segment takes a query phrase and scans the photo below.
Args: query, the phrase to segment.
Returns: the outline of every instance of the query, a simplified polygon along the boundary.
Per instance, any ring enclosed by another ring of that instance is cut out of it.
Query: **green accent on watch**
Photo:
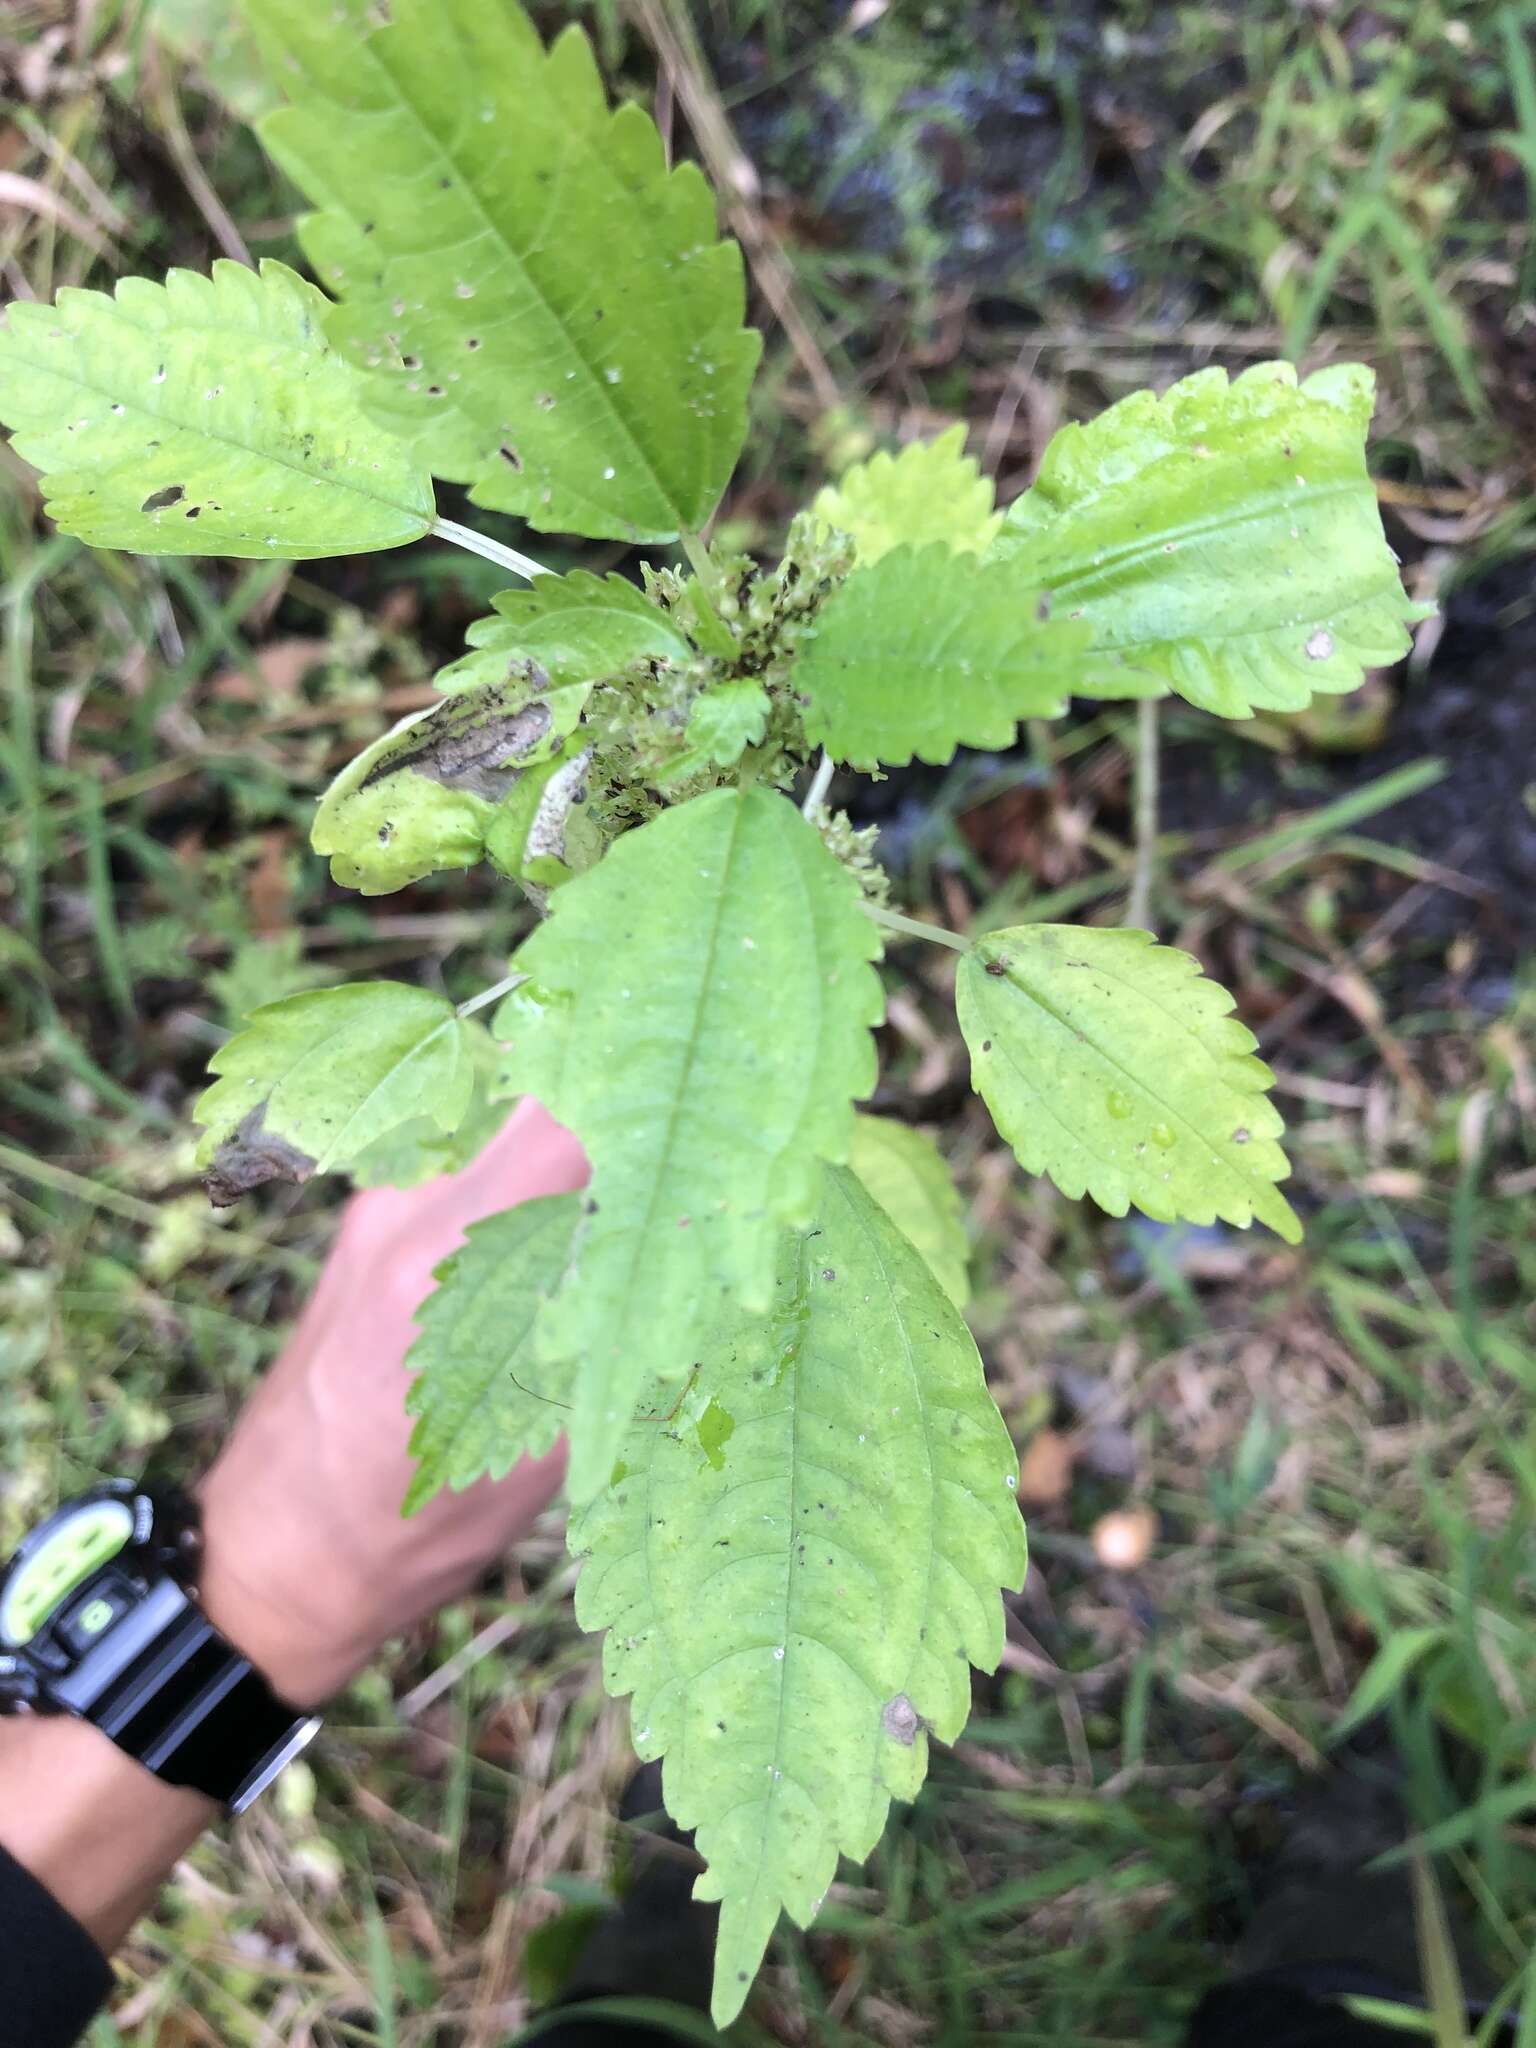
[[[19,1571],[6,1590],[0,1609],[0,1641],[19,1649],[33,1639],[67,1597],[99,1567],[124,1549],[133,1533],[133,1513],[123,1501],[106,1501],[92,1504],[67,1521]]]

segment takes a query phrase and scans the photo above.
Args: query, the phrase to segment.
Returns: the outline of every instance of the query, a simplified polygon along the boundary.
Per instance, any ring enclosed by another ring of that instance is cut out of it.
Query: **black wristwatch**
[[[0,1713],[67,1714],[95,1725],[130,1757],[166,1782],[195,1789],[234,1812],[242,1812],[313,1739],[320,1721],[283,1703],[245,1657],[216,1631],[195,1599],[202,1537],[195,1504],[181,1493],[114,1481],[66,1503],[27,1537],[0,1574]]]

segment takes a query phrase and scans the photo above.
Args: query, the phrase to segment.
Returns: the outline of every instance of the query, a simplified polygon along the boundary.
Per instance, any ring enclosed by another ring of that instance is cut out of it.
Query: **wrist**
[[[198,1489],[203,1523],[198,1599],[212,1624],[252,1665],[284,1703],[305,1712],[323,1707],[345,1686],[379,1646],[383,1636],[370,1626],[371,1602],[360,1591],[348,1593],[337,1558],[305,1539],[290,1511],[277,1501],[263,1502],[226,1483],[218,1466]]]
[[[163,1878],[217,1815],[215,1804],[193,1790],[164,1783],[128,1757],[97,1729],[73,1718],[40,1716],[0,1720],[0,1842],[109,1955],[151,1904]]]

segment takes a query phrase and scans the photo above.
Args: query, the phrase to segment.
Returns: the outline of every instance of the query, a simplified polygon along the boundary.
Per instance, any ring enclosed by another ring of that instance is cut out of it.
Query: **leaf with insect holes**
[[[1007,560],[1092,632],[1091,691],[1120,695],[1127,677],[1143,676],[1222,717],[1301,709],[1315,692],[1338,693],[1357,688],[1366,667],[1397,662],[1409,647],[1407,624],[1433,608],[1410,603],[1384,534],[1364,454],[1375,380],[1361,365],[1333,365],[1299,384],[1292,365],[1274,361],[1255,366],[1229,383],[1222,369],[1204,370],[1174,385],[1161,399],[1146,390],[1053,437],[1034,486],[1010,508],[992,559]]]
[[[482,1477],[503,1478],[524,1455],[540,1456],[552,1449],[570,1412],[574,1362],[540,1363],[531,1342],[539,1311],[566,1271],[582,1198],[570,1193],[533,1198],[468,1227],[464,1244],[436,1272],[437,1285],[418,1311],[419,1335],[406,1360],[417,1376],[407,1398],[407,1410],[416,1420],[409,1447],[418,1465],[403,1507],[410,1514],[447,1486],[461,1491]]]
[[[861,911],[859,885],[786,798],[762,788],[717,790],[667,811],[619,838],[599,865],[559,890],[547,919],[513,959],[532,981],[501,1007],[494,1031],[512,1042],[506,1085],[534,1095],[583,1142],[593,1172],[575,1264],[539,1326],[540,1357],[583,1361],[570,1428],[572,1495],[586,1499],[604,1483],[642,1387],[686,1375],[709,1328],[728,1304],[767,1307],[778,1226],[807,1221],[818,1197],[818,1161],[846,1153],[854,1101],[874,1083],[872,1027],[882,1013],[877,930]]]
[[[610,111],[586,36],[573,25],[546,51],[515,0],[396,0],[383,27],[362,0],[316,8],[310,0],[246,0],[276,81],[293,102],[261,123],[262,140],[320,210],[301,225],[301,240],[323,283],[344,302],[329,324],[332,338],[369,376],[369,403],[438,475],[469,484],[475,503],[520,515],[540,530],[642,541],[699,529],[715,508],[740,452],[759,340],[742,327],[745,283],[739,249],[718,239],[714,197],[694,164],[669,169],[655,124],[633,103]]]
[[[1013,1445],[987,1390],[974,1340],[928,1268],[850,1171],[827,1168],[814,1230],[782,1234],[773,1300],[767,1313],[726,1320],[703,1348],[692,1408],[711,1418],[709,1434],[663,1407],[628,1433],[620,1475],[571,1527],[571,1551],[588,1554],[576,1595],[581,1625],[607,1629],[603,1672],[610,1692],[631,1695],[635,1746],[642,1758],[664,1757],[665,1804],[708,1864],[695,1896],[722,1901],[712,2016],[727,2026],[741,2008],[782,1908],[802,1927],[812,1920],[844,1854],[861,1859],[876,1846],[892,1799],[912,1800],[926,1775],[929,1732],[953,1742],[970,1712],[969,1664],[993,1670],[1004,1646],[1001,1588],[1021,1585],[1026,1561]]]
[[[1035,586],[1010,564],[986,564],[939,544],[895,547],[872,567],[856,569],[827,601],[793,673],[794,688],[806,701],[807,735],[837,759],[861,769],[908,763],[915,757],[937,765],[949,761],[958,747],[1001,748],[1011,745],[1020,720],[1057,715],[1078,683],[1086,630],[1050,615]]]
[[[984,554],[996,539],[1003,516],[993,511],[993,484],[964,452],[966,428],[962,421],[928,442],[912,442],[894,457],[883,450],[844,472],[836,484],[822,487],[811,507],[821,526],[846,533],[853,540],[858,563],[869,567],[898,545],[943,542],[951,551]]]
[[[345,1167],[387,1131],[425,1111],[446,1131],[461,1125],[473,1090],[473,1062],[466,1024],[444,996],[393,982],[367,982],[298,994],[258,1008],[208,1063],[217,1078],[196,1103],[193,1116],[205,1129],[196,1154],[214,1202],[223,1206],[270,1179],[304,1182],[311,1174]]]
[[[928,1264],[952,1303],[963,1311],[969,1296],[969,1250],[960,1197],[947,1163],[933,1141],[922,1132],[891,1118],[858,1114],[847,1162],[869,1193]]]
[[[584,685],[549,690],[527,680],[486,683],[459,691],[407,717],[364,749],[339,773],[321,799],[310,833],[313,851],[330,859],[333,880],[368,896],[390,893],[442,869],[470,867],[483,857],[505,806],[563,752],[578,722],[587,692]]]
[[[1137,930],[1035,925],[988,933],[961,958],[957,988],[958,1019],[971,1055],[973,1083],[1026,1171],[1046,1174],[1073,1200],[1087,1193],[1110,1214],[1122,1217],[1133,1204],[1155,1220],[1248,1225],[1257,1217],[1290,1242],[1299,1241],[1300,1223],[1274,1184],[1290,1171],[1279,1142],[1283,1122],[1266,1094],[1274,1076],[1254,1054],[1254,1035],[1232,1014],[1233,997],[1203,974],[1196,959]]]
[[[121,279],[114,295],[65,287],[54,306],[13,301],[0,328],[0,412],[19,454],[43,473],[45,506],[61,530],[97,546],[150,553],[304,560],[399,546],[427,533],[435,515],[430,477],[393,436],[364,415],[355,374],[325,343],[323,294],[280,263],[265,261],[257,272],[221,259],[208,277],[172,269],[162,286],[140,278]]]
[[[543,676],[539,687],[576,685],[609,676],[642,659],[686,662],[692,651],[685,635],[635,586],[616,574],[601,578],[582,570],[563,576],[539,576],[530,588],[500,592],[492,601],[496,616],[474,622],[465,636],[472,651],[436,674],[435,687],[448,692],[476,685],[501,684]]]

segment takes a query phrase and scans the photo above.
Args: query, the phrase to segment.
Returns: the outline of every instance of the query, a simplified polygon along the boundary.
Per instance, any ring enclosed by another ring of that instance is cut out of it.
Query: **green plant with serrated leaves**
[[[1109,1211],[1298,1232],[1268,1075],[1224,991],[1142,931],[1029,924],[970,940],[895,912],[867,837],[827,803],[832,767],[868,771],[1011,743],[1020,721],[1056,717],[1073,697],[1183,697],[1225,717],[1296,708],[1403,654],[1411,618],[1364,464],[1371,381],[1363,369],[1207,371],[1056,435],[1033,487],[1003,515],[956,433],[855,467],[793,523],[776,565],[711,549],[705,535],[744,442],[757,339],[744,325],[744,269],[695,167],[669,168],[655,126],[632,104],[612,111],[580,31],[544,48],[513,0],[396,0],[384,25],[366,1],[248,0],[247,15],[283,104],[260,124],[267,147],[313,203],[299,233],[318,285],[273,262],[12,306],[0,336],[0,410],[61,528],[101,547],[295,559],[399,546],[433,533],[500,564],[510,579],[426,709],[374,740],[322,796],[312,838],[339,881],[372,896],[485,860],[540,913],[503,983],[466,1003],[388,981],[305,991],[253,1011],[213,1059],[200,1156],[216,1201],[327,1170],[404,1186],[470,1158],[529,1092],[581,1138],[591,1186],[490,1217],[441,1270],[413,1356],[417,1503],[568,1438],[582,1620],[608,1632],[604,1670],[707,1863],[700,1894],[723,1902],[714,2015],[738,2013],[781,1911],[807,1925],[844,1855],[862,1857],[968,1712],[968,1668],[998,1661],[1004,1589],[1025,1572],[1014,1455],[964,1319],[968,1250],[959,1199],[930,1138],[855,1110],[876,1084],[882,941],[925,936],[957,952],[957,1008],[977,1087],[1024,1168]],[[436,512],[434,476],[531,529],[643,547],[635,573],[564,574]]]

